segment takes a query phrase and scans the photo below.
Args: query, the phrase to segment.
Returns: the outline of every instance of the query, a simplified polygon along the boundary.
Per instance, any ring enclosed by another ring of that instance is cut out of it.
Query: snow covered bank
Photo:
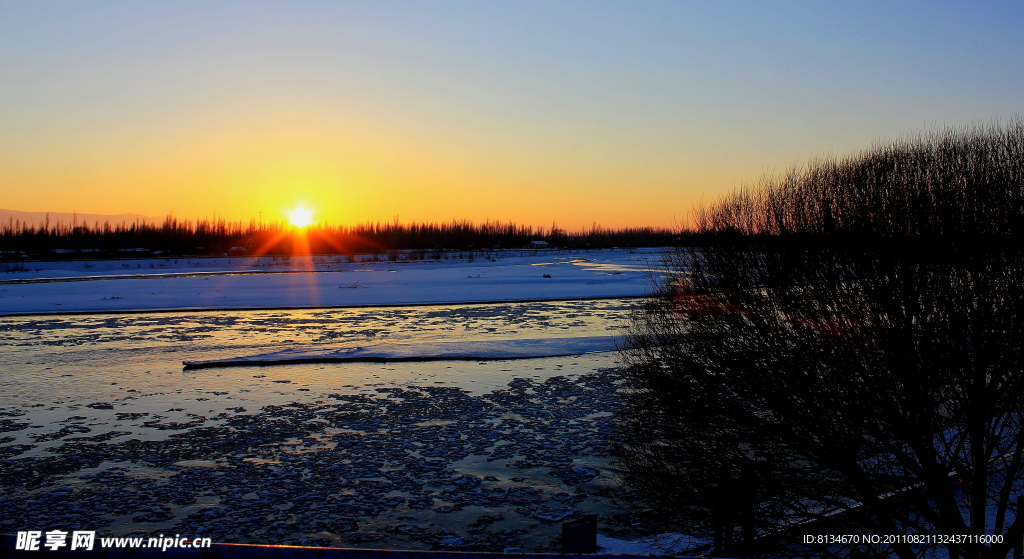
[[[302,273],[280,273],[278,268],[262,273],[238,259],[234,268],[218,261],[213,270],[206,268],[189,269],[187,275],[161,266],[124,270],[122,276],[85,269],[55,277],[44,271],[0,275],[0,315],[177,310],[303,308],[549,300],[643,296],[650,290],[652,270],[660,259],[660,252],[617,250],[568,255],[539,254],[506,258],[425,262],[332,263],[328,266],[317,265]]]
[[[598,553],[620,555],[662,555],[668,554],[678,557],[691,554],[702,554],[711,548],[711,542],[705,539],[674,533],[666,533],[630,541],[599,535],[597,537],[597,544],[601,549]]]
[[[451,342],[428,342],[409,344],[385,344],[361,347],[352,347],[333,350],[315,349],[289,349],[276,352],[224,359],[182,362],[185,369],[192,369],[220,367],[325,362],[463,360],[501,360],[565,356],[616,350],[616,338],[609,336],[592,336],[590,337],[498,340]]]

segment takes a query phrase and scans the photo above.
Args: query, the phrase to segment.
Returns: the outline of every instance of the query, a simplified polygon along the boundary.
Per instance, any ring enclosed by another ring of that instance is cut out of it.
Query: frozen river
[[[56,395],[105,399],[122,397],[127,389],[140,391],[192,389],[192,382],[209,383],[225,371],[182,373],[182,362],[224,358],[290,348],[316,349],[391,343],[474,340],[490,340],[607,335],[622,326],[632,299],[609,300],[309,310],[177,312],[167,313],[0,317],[0,404],[5,407]],[[445,382],[468,384],[467,389],[478,390],[504,386],[511,377],[472,371],[461,372],[446,368],[453,364],[407,364],[405,372],[382,376],[380,365],[351,366],[326,376],[354,384],[386,376],[389,382],[435,381],[437,372],[445,370]],[[277,367],[274,374],[287,368]]]
[[[560,521],[598,512],[602,535],[634,537],[638,532],[612,502],[616,490],[606,454],[618,376],[615,353],[507,361],[458,361],[304,364],[183,371],[181,362],[229,358],[290,348],[327,349],[375,344],[563,338],[610,335],[622,328],[635,299],[614,299],[336,309],[179,312],[124,314],[11,316],[0,318],[0,478],[0,527],[5,532],[21,529],[96,529],[99,533],[206,534],[216,541],[457,550],[554,550]]]
[[[409,260],[410,254],[396,254],[383,261],[372,255],[275,258],[178,258],[135,260],[0,263],[0,291],[0,315],[51,313],[229,309],[312,308],[481,302],[586,299],[643,295],[651,286],[652,272],[662,254],[652,249],[594,251],[496,251],[473,253],[446,253],[433,260]]]

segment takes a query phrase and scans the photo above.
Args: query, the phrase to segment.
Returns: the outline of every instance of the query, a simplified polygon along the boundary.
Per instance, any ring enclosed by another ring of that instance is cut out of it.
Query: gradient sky
[[[1024,113],[1024,4],[1017,2],[638,2],[491,2],[255,2],[117,2],[32,0],[0,3],[0,208],[29,211],[132,212],[156,216],[284,219],[285,211],[300,202],[314,209],[314,219],[336,222],[496,220],[562,227],[670,225],[685,220],[694,204],[821,154],[844,154],[921,129],[1005,120]]]

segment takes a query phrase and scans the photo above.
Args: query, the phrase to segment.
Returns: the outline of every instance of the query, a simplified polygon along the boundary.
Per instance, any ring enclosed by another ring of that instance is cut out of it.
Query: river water
[[[0,318],[0,479],[0,530],[93,529],[102,534],[205,534],[219,541],[423,549],[555,551],[559,522],[592,512],[600,515],[602,534],[635,536],[629,518],[614,506],[616,489],[606,453],[618,377],[616,353],[512,361],[308,364],[183,371],[181,362],[224,358],[295,348],[335,348],[381,343],[569,337],[613,334],[621,329],[636,299],[308,310],[187,312]]]

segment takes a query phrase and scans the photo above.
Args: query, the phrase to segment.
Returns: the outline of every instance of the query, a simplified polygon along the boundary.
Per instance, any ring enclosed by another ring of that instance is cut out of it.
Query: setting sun
[[[288,213],[289,221],[292,226],[299,228],[303,228],[309,225],[313,222],[312,217],[312,211],[304,207],[300,206]]]

